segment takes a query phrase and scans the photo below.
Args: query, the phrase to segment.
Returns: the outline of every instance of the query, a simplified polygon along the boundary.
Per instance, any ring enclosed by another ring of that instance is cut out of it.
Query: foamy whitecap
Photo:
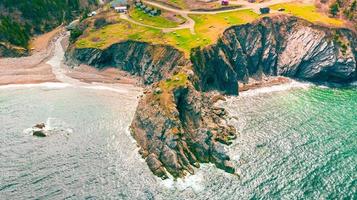
[[[186,177],[177,179],[175,182],[172,177],[159,182],[165,187],[171,189],[176,189],[182,191],[187,190],[185,189],[190,188],[195,192],[199,192],[204,190],[204,186],[203,184],[204,180],[202,172],[202,170],[198,170],[197,169],[196,174],[187,176]],[[201,167],[205,168],[204,167],[203,164]]]
[[[123,89],[112,87],[101,85],[91,85],[87,86],[82,86],[82,88],[90,89],[99,90],[104,90],[111,91],[119,93],[128,93],[128,90],[124,89]]]
[[[0,86],[0,89],[14,89],[31,88],[35,88],[52,89],[60,89],[65,88],[71,86],[71,85],[67,83],[55,82],[44,82],[46,83],[30,84],[13,84]]]
[[[353,82],[349,85],[353,86],[357,86],[357,81]]]
[[[276,92],[289,90],[293,89],[298,88],[306,89],[312,86],[314,84],[304,82],[292,81],[290,83],[280,84],[282,85],[277,85],[266,87],[259,88],[246,91],[240,93],[239,95],[242,96],[253,96],[261,94]]]

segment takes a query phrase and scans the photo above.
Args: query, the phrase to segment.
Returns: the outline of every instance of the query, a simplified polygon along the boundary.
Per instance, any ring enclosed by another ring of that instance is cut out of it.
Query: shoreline
[[[100,70],[84,65],[80,65],[73,68],[66,66],[63,62],[63,55],[67,44],[68,36],[61,26],[53,31],[40,36],[32,40],[32,44],[35,48],[32,49],[32,55],[26,57],[12,58],[0,58],[0,86],[6,86],[13,87],[13,85],[23,85],[28,84],[29,86],[37,84],[60,83],[67,83],[67,80],[71,80],[70,82],[81,84],[94,84],[92,85],[107,84],[121,85],[123,84],[132,85],[138,87],[140,86],[137,78],[124,71],[111,67]],[[60,47],[58,46],[58,42],[60,43]],[[65,80],[61,80],[61,78],[65,78]]]

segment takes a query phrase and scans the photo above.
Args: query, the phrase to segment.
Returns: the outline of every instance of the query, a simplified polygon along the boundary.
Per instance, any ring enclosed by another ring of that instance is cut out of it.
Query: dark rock
[[[47,137],[48,136],[45,130],[41,129],[34,129],[33,132],[33,136],[42,137]]]
[[[182,177],[189,173],[194,173],[193,167],[199,167],[199,163],[205,163],[212,162],[218,167],[228,172],[234,173],[232,166],[229,162],[229,158],[225,153],[221,143],[228,144],[231,139],[230,135],[235,133],[235,129],[231,126],[227,126],[224,118],[216,115],[213,110],[219,110],[221,114],[225,109],[218,108],[214,108],[210,96],[199,92],[194,88],[190,81],[187,85],[178,87],[173,89],[169,95],[167,90],[160,96],[154,95],[149,93],[140,100],[134,119],[131,126],[131,132],[141,148],[140,152],[148,152],[146,160],[149,167],[155,175],[166,178],[168,173],[175,177]],[[163,104],[160,103],[170,97],[166,96],[171,95],[170,100]],[[154,98],[158,98],[158,103],[151,104]],[[221,131],[213,131],[218,129]],[[160,106],[158,109],[156,105]]]
[[[34,127],[34,128],[38,128],[41,129],[45,128],[45,124],[43,123],[38,123],[40,124],[36,124]]]
[[[180,66],[188,65],[189,61],[185,57],[183,53],[173,47],[165,45],[152,45],[143,42],[129,41],[124,41],[113,45],[104,50],[92,48],[80,48],[82,49],[73,48],[66,52],[66,58],[68,63],[84,63],[99,68],[103,68],[109,66],[114,66],[122,70],[127,71],[134,75],[141,77],[144,84],[148,85],[168,77]]]
[[[211,90],[218,90],[230,94],[238,94],[237,81],[247,83],[249,78],[262,79],[262,77],[279,75],[294,78],[302,79],[317,82],[336,82],[341,83],[353,81],[357,79],[356,67],[357,53],[356,49],[357,45],[357,37],[355,33],[346,29],[336,29],[319,26],[294,17],[284,16],[277,16],[275,17],[265,17],[251,24],[236,26],[227,29],[215,45],[209,46],[202,49],[198,48],[194,49],[191,54],[191,60],[197,76],[199,76],[199,82],[202,89],[206,91]]]

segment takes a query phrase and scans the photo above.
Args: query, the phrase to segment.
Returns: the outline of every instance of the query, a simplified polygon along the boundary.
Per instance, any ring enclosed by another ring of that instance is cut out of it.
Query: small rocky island
[[[131,133],[140,148],[140,153],[154,174],[165,179],[170,174],[175,177],[182,177],[189,173],[194,173],[194,167],[198,168],[200,163],[214,163],[217,167],[234,174],[235,168],[224,150],[224,145],[231,144],[237,133],[234,127],[230,126],[226,119],[227,113],[224,109],[215,107],[214,103],[223,97],[210,91],[218,91],[222,94],[238,95],[238,82],[248,83],[251,78],[258,80],[270,76],[283,76],[316,82],[328,82],[345,83],[357,80],[357,34],[348,29],[340,28],[331,28],[313,24],[295,17],[283,15],[269,17],[264,17],[252,23],[230,27],[221,36],[215,44],[205,47],[192,49],[190,57],[185,57],[184,53],[172,46],[160,44],[153,44],[132,40],[127,40],[112,45],[106,49],[92,48],[79,48],[73,45],[66,54],[67,62],[73,64],[83,63],[100,68],[108,66],[115,66],[140,77],[147,88],[140,100],[131,127]]]

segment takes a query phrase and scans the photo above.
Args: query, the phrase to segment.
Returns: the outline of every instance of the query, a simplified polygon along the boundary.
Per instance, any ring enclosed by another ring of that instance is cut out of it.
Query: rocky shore
[[[167,172],[176,177],[184,177],[187,171],[192,174],[195,173],[193,167],[199,167],[199,163],[213,163],[219,168],[231,173],[235,172],[233,165],[229,162],[229,158],[224,151],[223,144],[229,145],[236,136],[236,131],[234,127],[227,124],[226,117],[227,113],[224,109],[213,106],[214,101],[220,99],[219,95],[215,97],[207,93],[201,93],[194,88],[193,83],[195,78],[193,72],[188,69],[187,71],[182,71],[170,78],[159,82],[153,85],[151,90],[147,90],[146,94],[140,99],[134,119],[131,126],[132,135],[138,143],[142,157],[146,159],[147,164],[154,174],[163,178],[167,178]]]
[[[223,94],[232,94],[237,95],[240,89],[245,90],[263,85],[277,84],[288,81],[280,76],[300,79],[318,82],[323,81],[343,83],[357,80],[357,38],[355,33],[347,29],[336,29],[318,26],[294,17],[279,16],[265,17],[251,24],[228,28],[214,46],[193,49],[189,60],[184,57],[183,53],[172,47],[163,45],[153,45],[146,43],[134,41],[123,41],[104,50],[96,49],[78,49],[73,46],[66,54],[67,63],[83,63],[100,68],[111,66],[117,67],[141,78],[143,83],[149,85],[140,100],[131,127],[131,133],[140,148],[140,153],[154,174],[165,179],[170,174],[174,177],[182,177],[189,173],[194,173],[194,167],[199,167],[199,163],[214,163],[217,167],[234,174],[235,169],[224,150],[224,145],[229,145],[236,136],[236,130],[226,122],[226,110],[214,106],[214,102],[222,97],[214,95],[208,91],[218,91]],[[244,86],[238,87],[239,81]]]

